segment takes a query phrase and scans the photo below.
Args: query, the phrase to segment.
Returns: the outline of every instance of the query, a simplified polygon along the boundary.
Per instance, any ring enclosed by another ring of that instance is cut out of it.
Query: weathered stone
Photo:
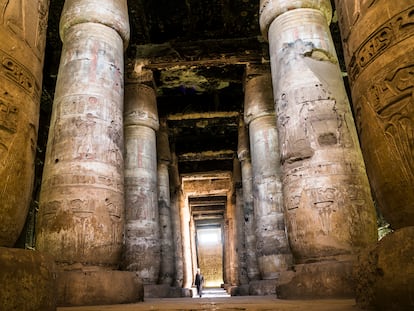
[[[171,193],[171,207],[172,229],[173,234],[174,254],[174,271],[175,271],[173,283],[172,285],[175,287],[183,287],[183,256],[181,235],[180,212],[180,205],[182,201],[182,197],[181,184],[180,176],[178,170],[178,162],[176,154],[172,152],[171,157],[170,175],[171,185],[170,189]]]
[[[314,2],[308,9],[309,1],[299,1],[294,9],[284,12],[286,10],[273,10],[273,19],[269,24],[268,34],[272,71],[272,77],[279,134],[283,180],[284,206],[286,210],[287,230],[292,251],[297,264],[338,260],[344,256],[351,259],[355,252],[375,242],[377,236],[376,217],[364,164],[360,150],[354,123],[329,29],[330,17],[326,15],[331,2],[327,0]],[[341,280],[347,275],[332,279],[335,296],[341,292],[346,296],[348,291]],[[312,286],[303,287],[303,296],[321,293],[318,289]],[[286,8],[287,1],[270,1],[277,7]],[[262,8],[268,15],[270,7],[268,2],[262,1]],[[325,292],[327,298],[331,292]]]
[[[395,229],[414,225],[414,175],[413,136],[414,112],[412,95],[414,87],[412,55],[414,51],[414,40],[413,15],[414,5],[412,1],[399,1],[395,3],[385,0],[365,1],[357,5],[346,1],[336,1],[345,56],[351,88],[355,117],[368,174],[377,204],[385,218]]]
[[[272,295],[275,296],[276,294],[276,280],[272,279],[268,280],[261,280],[251,281],[249,284],[249,295],[256,296]]]
[[[26,0],[24,1],[7,1],[2,3],[0,31],[0,82],[0,184],[1,192],[0,199],[1,203],[0,214],[0,246],[10,247],[14,245],[23,227],[31,199],[38,126],[40,97],[42,86],[42,71],[43,65],[49,0]],[[29,29],[34,31],[25,31]]]
[[[117,24],[118,18],[126,18],[126,11],[119,15],[98,14],[113,10],[113,1],[102,2],[82,0],[66,1],[61,17],[61,33],[63,45],[50,128],[40,198],[40,206],[37,230],[37,248],[53,255],[58,262],[80,262],[92,265],[104,265],[117,267],[119,263],[123,238],[124,207],[123,170],[123,132],[122,121],[123,99],[123,48],[128,39],[124,34],[129,32],[127,21]],[[116,1],[120,9],[126,9],[126,1]],[[87,9],[95,14],[85,15],[80,7]],[[108,27],[112,22],[118,26]]]
[[[160,241],[157,178],[156,137],[155,131],[159,128],[155,92],[153,88],[141,83],[128,83],[125,89],[125,107],[124,114],[125,136],[125,194],[126,214],[125,245],[124,256],[122,265],[124,269],[137,272],[145,284],[154,284],[158,282],[160,267]]]
[[[256,224],[255,230],[256,236],[256,255],[261,279],[273,279],[278,276],[278,272],[287,270],[292,262],[292,256],[290,252],[285,229],[280,163],[278,137],[274,112],[270,72],[268,66],[266,71],[249,68],[247,74],[245,102],[245,121],[249,126],[253,179],[254,216]]]
[[[250,155],[249,140],[248,129],[245,125],[244,121],[242,120],[239,125],[238,142],[238,157],[241,163],[244,212],[244,234],[246,253],[246,264],[247,274],[249,281],[260,279],[260,272],[258,266],[256,255],[256,239],[255,228],[256,226],[254,218],[253,191],[253,186],[252,167]]]
[[[356,300],[359,307],[366,309],[382,311],[391,311],[410,310],[414,309],[414,302],[412,298],[414,294],[414,226],[400,229],[387,235],[374,246],[362,251],[355,266],[354,272],[354,276],[356,280]]]
[[[161,260],[159,282],[165,284],[172,285],[174,274],[174,251],[172,225],[170,192],[169,171],[168,167],[171,161],[171,155],[169,146],[168,133],[165,122],[161,122],[162,125],[157,133],[157,144],[158,166],[158,197],[159,219],[161,250]]]
[[[286,271],[281,273],[276,284],[276,294],[278,298],[285,299],[312,299],[335,298],[354,298],[355,283],[352,277],[352,262],[348,261],[323,261],[325,262],[312,263],[295,265],[293,271]]]
[[[144,297],[144,289],[141,281],[135,272],[119,271],[112,270],[108,271],[102,270],[98,268],[94,269],[91,267],[87,269],[75,271],[66,271],[58,273],[58,306],[80,306],[93,305],[116,304],[130,303],[143,301]]]
[[[1,310],[38,311],[52,311],[56,310],[56,267],[53,258],[43,253],[19,249],[4,248],[0,248],[0,302]]]

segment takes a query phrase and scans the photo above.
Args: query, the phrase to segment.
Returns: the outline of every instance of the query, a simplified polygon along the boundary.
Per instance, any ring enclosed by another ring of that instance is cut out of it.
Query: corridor
[[[229,297],[224,290],[215,288],[209,288],[204,290],[204,294],[202,298],[179,298],[147,299],[142,303],[118,305],[96,306],[70,307],[63,307],[56,309],[60,311],[138,311],[151,310],[168,311],[191,310],[217,310],[234,311],[238,310],[271,311],[291,311],[355,311],[359,310],[352,299],[342,300],[283,300],[277,299],[273,296],[237,296]]]

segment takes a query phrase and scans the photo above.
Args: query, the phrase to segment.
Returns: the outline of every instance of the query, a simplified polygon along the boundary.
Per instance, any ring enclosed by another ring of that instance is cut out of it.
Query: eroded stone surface
[[[10,247],[14,245],[23,227],[29,206],[33,185],[35,156],[38,126],[40,97],[42,85],[42,75],[49,1],[45,0],[7,1],[1,4],[0,47],[0,107],[0,199],[1,203],[0,214],[0,246]],[[35,31],[25,31],[26,27]]]
[[[393,228],[400,228],[414,225],[414,175],[413,136],[414,113],[412,96],[414,88],[412,55],[414,51],[414,35],[413,18],[414,6],[411,1],[401,1],[394,3],[384,0],[366,1],[357,5],[344,1],[336,1],[343,43],[345,59],[347,64],[358,131],[370,181],[376,201],[383,215]]]
[[[0,305],[2,310],[37,311],[52,311],[56,310],[57,301],[56,300],[56,267],[53,258],[44,253],[20,249],[0,248]]]

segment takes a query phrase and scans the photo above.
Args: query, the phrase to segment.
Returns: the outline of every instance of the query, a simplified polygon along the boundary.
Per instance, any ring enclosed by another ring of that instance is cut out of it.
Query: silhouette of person
[[[197,295],[198,293],[199,297],[202,297],[202,290],[204,279],[203,275],[200,273],[200,269],[197,269],[197,272],[195,278],[195,282],[194,282],[196,286],[197,290]]]

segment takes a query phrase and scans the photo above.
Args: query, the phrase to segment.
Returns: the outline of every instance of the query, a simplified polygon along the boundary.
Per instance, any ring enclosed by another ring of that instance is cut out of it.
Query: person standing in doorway
[[[204,278],[200,271],[200,269],[197,269],[197,272],[195,278],[195,284],[197,289],[197,293],[201,299],[202,296],[202,288],[204,280]]]

